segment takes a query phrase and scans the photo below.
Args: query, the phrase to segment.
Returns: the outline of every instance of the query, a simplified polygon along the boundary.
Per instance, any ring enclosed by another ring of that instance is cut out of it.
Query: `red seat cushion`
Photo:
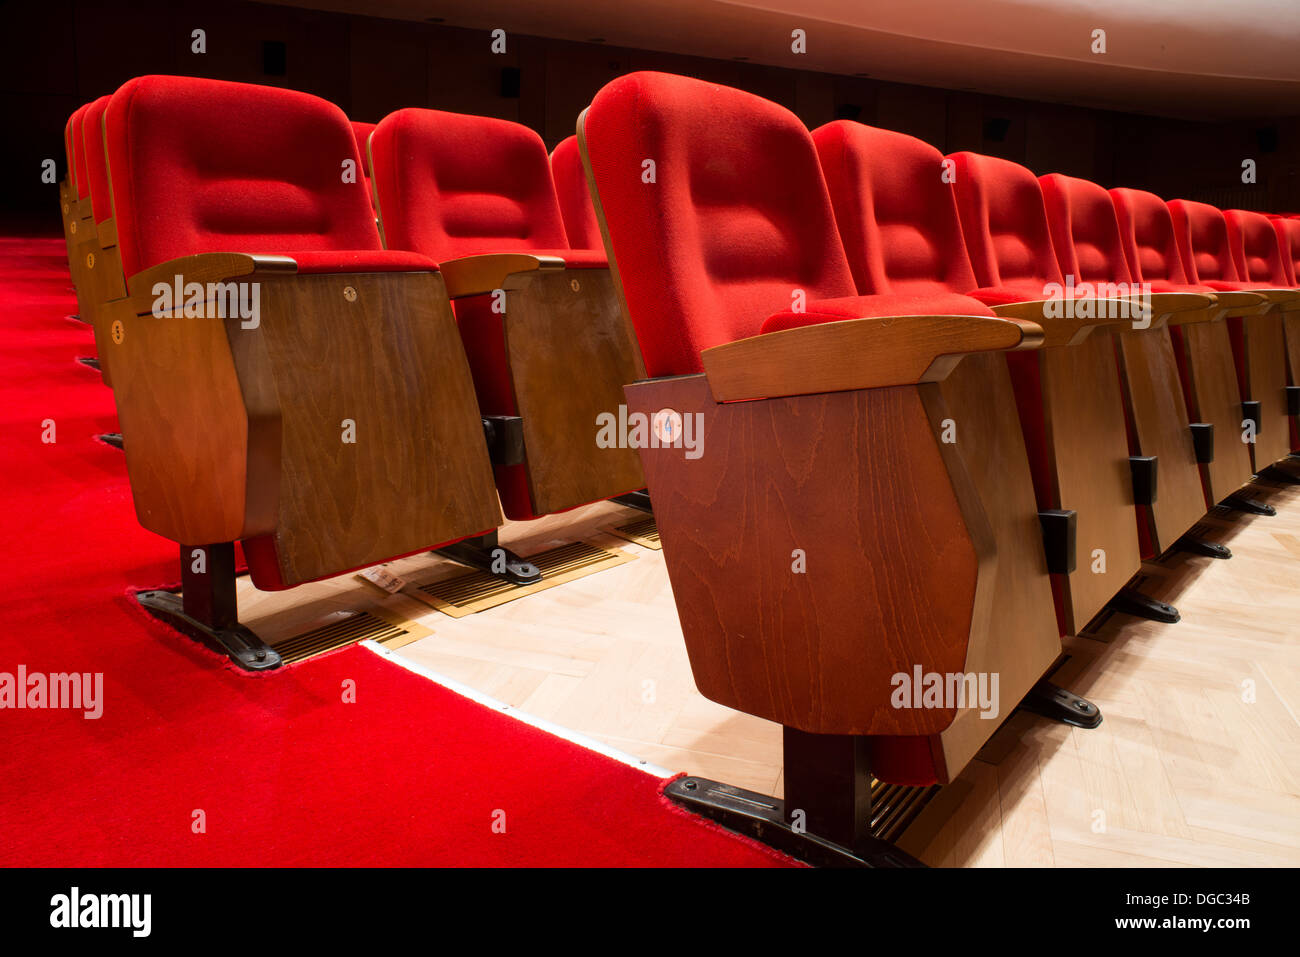
[[[765,333],[798,327],[859,318],[901,316],[957,315],[990,316],[995,315],[987,306],[973,298],[943,291],[928,296],[922,293],[843,297],[838,299],[817,301],[809,304],[804,312],[786,310],[774,315],[764,322],[761,331]]]
[[[76,186],[77,166],[74,130],[78,124],[79,118],[85,108],[84,105],[73,112],[69,117],[65,125],[64,135],[65,147],[65,154],[67,166],[67,179],[75,194]]]
[[[568,240],[568,245],[575,249],[603,250],[603,241],[581,158],[577,137],[571,135],[561,142],[552,153],[550,159],[553,178]]]
[[[813,141],[802,121],[785,108],[749,93],[685,77],[643,71],[618,78],[599,91],[585,115],[585,142],[616,265],[650,377],[700,373],[702,349],[756,335],[770,316],[793,305],[801,295],[808,302],[854,295],[856,289],[837,231]]]
[[[148,267],[184,256],[207,252],[241,252],[257,254],[382,250],[371,207],[356,185],[343,182],[341,167],[346,158],[361,164],[354,135],[346,116],[331,103],[297,91],[186,77],[148,76],[129,81],[114,94],[104,115],[107,151],[124,273],[129,277]]]
[[[368,138],[375,128],[376,124],[357,121],[352,121],[351,124],[359,153],[361,162],[359,182],[364,188],[368,200],[373,204],[370,158],[368,146]]]

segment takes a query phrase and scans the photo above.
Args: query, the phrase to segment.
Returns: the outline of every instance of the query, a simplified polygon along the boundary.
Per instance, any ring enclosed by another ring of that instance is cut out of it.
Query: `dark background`
[[[0,105],[9,142],[0,154],[0,202],[6,211],[45,211],[56,225],[56,187],[40,183],[40,162],[52,156],[64,168],[62,129],[71,111],[137,75],[154,72],[193,75],[292,87],[334,101],[353,119],[373,121],[400,107],[419,106],[508,118],[536,129],[551,147],[573,131],[577,115],[602,85],[622,73],[648,68],[687,74],[749,90],[787,106],[812,128],[841,116],[923,137],[944,152],[968,149],[1018,161],[1038,173],[1061,172],[1091,179],[1109,187],[1123,185],[1152,190],[1166,198],[1194,198],[1218,205],[1275,212],[1300,211],[1300,121],[1294,104],[1279,104],[1277,120],[1203,123],[1142,115],[1141,90],[1134,90],[1133,113],[1120,113],[792,69],[510,34],[507,54],[493,55],[487,31],[255,4],[148,0],[130,5],[74,0],[17,3],[5,0],[0,15]],[[1246,157],[1257,161],[1257,184],[1241,184],[1241,163]],[[191,30],[206,29],[207,53],[191,54]]]

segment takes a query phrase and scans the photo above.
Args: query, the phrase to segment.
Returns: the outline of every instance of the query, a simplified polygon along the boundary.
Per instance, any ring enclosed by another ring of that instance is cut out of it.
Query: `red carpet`
[[[144,616],[126,591],[176,580],[175,545],[142,530],[135,521],[121,453],[92,439],[116,428],[111,394],[77,356],[94,354],[90,328],[63,316],[74,311],[62,239],[0,240],[0,408],[7,565],[0,608],[0,673],[103,672],[103,716],[89,721],[80,711],[0,709],[0,864],[52,866],[326,865],[773,866],[786,859],[673,808],[660,794],[662,781],[475,704],[356,647],[257,678],[234,672],[201,646]],[[44,420],[54,420],[56,443],[41,442]],[[342,685],[356,682],[356,704],[343,703]],[[491,826],[504,811],[505,834]]]

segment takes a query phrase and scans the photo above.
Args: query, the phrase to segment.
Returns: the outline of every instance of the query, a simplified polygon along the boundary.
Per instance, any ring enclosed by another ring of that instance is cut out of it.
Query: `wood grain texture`
[[[502,521],[470,376],[441,279],[435,272],[274,277],[263,281],[263,321],[256,330],[243,330],[235,320],[226,322],[231,341],[247,335],[263,341],[265,357],[254,349],[233,348],[242,382],[272,372],[282,431],[279,492],[275,536],[283,581],[290,585],[493,529]],[[343,420],[356,422],[356,442],[343,442]],[[357,293],[351,302],[343,294],[349,287]]]
[[[711,390],[719,402],[904,385],[943,379],[961,354],[1037,347],[1042,342],[1042,330],[1034,323],[980,316],[908,316],[900,317],[850,319],[778,331],[705,349],[700,355]]]
[[[1190,421],[1183,397],[1173,345],[1168,334],[1159,330],[1119,333],[1113,337],[1119,355],[1126,405],[1137,447],[1136,454],[1157,457],[1157,498],[1150,507],[1155,552],[1159,554],[1168,549],[1204,515],[1207,505],[1190,429]]]
[[[282,580],[287,586],[484,531],[502,521],[469,374],[440,278],[432,272],[313,276],[272,275],[260,282],[260,324],[245,330],[238,319],[159,318],[138,314],[149,302],[133,298],[110,304],[109,319],[122,322],[121,343],[110,340],[117,402],[137,512],[143,526],[178,542],[202,544],[274,534]],[[343,442],[344,419],[356,422],[356,443]]]
[[[917,388],[906,387],[728,404],[715,403],[703,375],[642,382],[626,388],[630,410],[650,415],[663,408],[703,416],[703,455],[688,460],[680,447],[640,450],[695,680],[706,698],[805,731],[828,733],[933,734],[952,723],[953,709],[895,709],[890,705],[891,677],[920,663],[926,671],[957,672],[965,663],[982,557],[973,543]],[[806,573],[796,571],[797,549],[805,556]]]
[[[1220,502],[1246,484],[1253,473],[1249,448],[1241,440],[1242,430],[1241,399],[1226,320],[1182,327],[1188,382],[1194,408],[1188,411],[1195,421],[1212,423],[1214,427],[1214,461],[1202,466],[1202,476],[1209,502]]]
[[[973,627],[964,669],[966,673],[997,672],[1000,678],[998,719],[983,718],[974,707],[961,711],[940,736],[941,765],[954,775],[963,767],[1062,652],[1026,452],[1007,364],[999,354],[967,356],[925,399],[933,426],[940,431],[949,417],[954,427],[955,443],[940,448],[953,450],[961,457],[963,481],[968,482],[989,529],[995,557],[984,573],[989,589],[989,617],[985,625]]]
[[[990,307],[998,316],[1036,323],[1041,326],[1044,334],[1041,345],[1045,347],[1052,347],[1079,344],[1096,330],[1105,327],[1132,327],[1135,301],[1100,299],[1089,301],[1094,310],[1107,312],[1111,316],[1124,318],[1093,318],[1047,315],[1049,311],[1060,309],[1062,305],[1060,301],[1038,300],[995,305]]]
[[[550,513],[645,487],[636,449],[597,446],[598,416],[608,414],[619,420],[619,407],[624,403],[623,386],[644,378],[644,368],[634,339],[625,325],[608,270],[581,270],[539,273],[529,284],[506,295],[505,338],[513,389],[524,432],[530,494],[536,514]]]
[[[488,293],[498,289],[508,290],[521,288],[526,285],[540,272],[553,272],[565,269],[565,262],[557,257],[515,253],[477,255],[448,260],[439,264],[449,296],[453,299]]]
[[[1248,398],[1262,403],[1260,428],[1251,449],[1255,469],[1259,470],[1284,457],[1290,452],[1290,422],[1286,412],[1286,347],[1283,326],[1283,314],[1275,308],[1262,315],[1233,320],[1242,326]]]
[[[1065,599],[1066,633],[1075,634],[1089,622],[1139,569],[1141,562],[1134,509],[1122,394],[1111,335],[1097,333],[1076,346],[1043,350],[1038,354],[1053,489],[1060,507],[1077,512],[1077,567],[1066,579]],[[1093,556],[1099,548],[1104,554],[1104,571],[1093,571],[1102,566]]]

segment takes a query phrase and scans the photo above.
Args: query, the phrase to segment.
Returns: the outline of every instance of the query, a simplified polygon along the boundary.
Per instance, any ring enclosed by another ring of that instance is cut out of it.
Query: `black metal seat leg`
[[[1109,610],[1165,623],[1177,623],[1181,617],[1176,607],[1148,596],[1133,588],[1126,587],[1120,590],[1106,606]]]
[[[493,531],[486,535],[468,539],[437,549],[435,553],[464,565],[486,572],[509,583],[522,586],[539,582],[542,576],[537,566],[527,561],[499,544],[497,532]]]
[[[1251,514],[1270,516],[1276,516],[1276,510],[1273,506],[1242,494],[1238,493],[1225,498],[1221,504],[1231,509]]]
[[[626,506],[634,508],[653,515],[653,509],[648,491],[644,490],[638,490],[614,497],[611,501]]]
[[[246,670],[259,671],[274,669],[283,664],[279,654],[238,621],[233,543],[221,543],[202,547],[180,546],[182,593],[154,590],[136,593],[136,600],[151,614],[185,634],[197,639]]]
[[[1097,705],[1043,678],[1034,686],[1017,707],[1021,709],[1072,726],[1089,730],[1098,727],[1102,721],[1102,714]]]
[[[1232,553],[1227,546],[1196,536],[1188,534],[1176,541],[1174,548],[1194,554],[1217,559],[1228,559],[1232,557]]]

